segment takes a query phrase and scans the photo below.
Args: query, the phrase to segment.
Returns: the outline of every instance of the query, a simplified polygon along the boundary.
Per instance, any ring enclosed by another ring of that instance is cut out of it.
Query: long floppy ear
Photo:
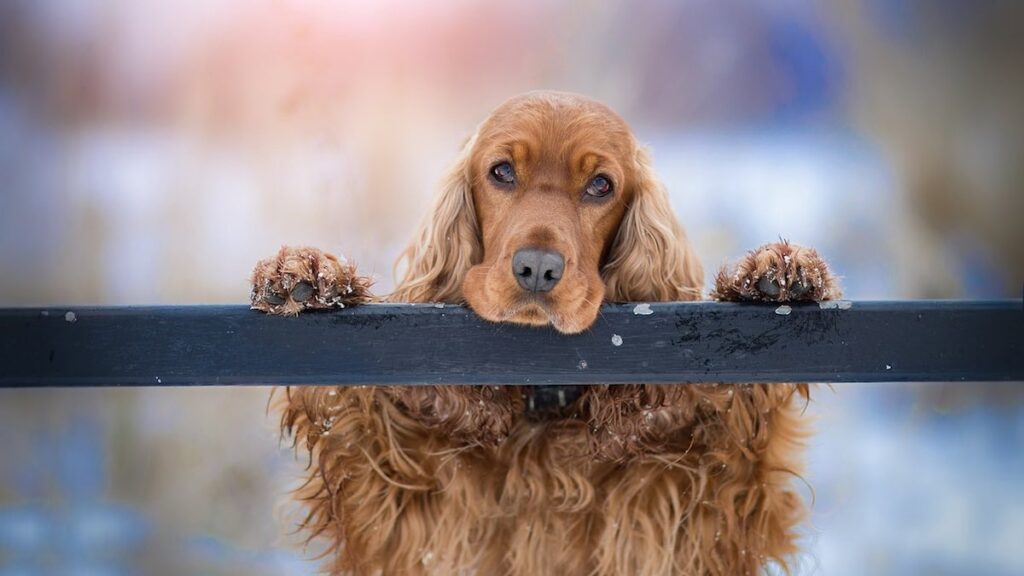
[[[482,258],[482,243],[472,198],[470,157],[477,138],[475,133],[464,145],[454,164],[445,177],[432,206],[409,245],[398,258],[396,269],[404,262],[407,267],[400,283],[386,299],[395,302],[434,302],[461,303],[463,299],[461,288],[463,280],[470,267]]]
[[[665,188],[654,176],[649,155],[645,150],[638,147],[635,158],[636,181],[632,204],[628,207],[602,272],[606,287],[606,300],[619,302],[697,300],[702,296],[703,270],[696,255],[672,210]]]

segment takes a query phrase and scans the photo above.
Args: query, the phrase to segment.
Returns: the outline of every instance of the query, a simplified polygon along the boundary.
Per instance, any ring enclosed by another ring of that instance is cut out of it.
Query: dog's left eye
[[[492,167],[490,172],[493,179],[500,184],[515,184],[515,170],[509,162],[502,162]]]
[[[586,194],[593,197],[598,197],[598,198],[606,196],[612,192],[613,188],[611,180],[602,175],[598,175],[591,180],[586,189]]]

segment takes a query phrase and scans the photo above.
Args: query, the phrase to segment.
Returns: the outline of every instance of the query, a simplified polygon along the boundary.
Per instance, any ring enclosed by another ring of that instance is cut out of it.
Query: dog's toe
[[[284,304],[286,300],[283,296],[272,291],[268,290],[263,295],[263,300],[267,303],[273,305],[280,305]]]
[[[764,275],[757,283],[757,289],[765,296],[771,298],[775,298],[779,296],[781,292],[781,286],[774,275]]]
[[[789,286],[788,291],[791,298],[796,299],[801,299],[810,294],[814,286],[803,276],[802,271],[797,271],[797,276]]]
[[[313,285],[305,281],[301,281],[295,285],[291,293],[291,298],[297,302],[304,302],[310,299],[314,293],[315,289]]]

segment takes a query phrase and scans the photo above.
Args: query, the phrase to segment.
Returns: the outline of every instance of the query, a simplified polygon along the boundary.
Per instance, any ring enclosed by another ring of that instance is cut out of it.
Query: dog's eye
[[[599,198],[606,196],[612,192],[613,188],[611,180],[602,175],[598,175],[591,180],[586,189],[586,194],[590,196]]]
[[[497,182],[501,184],[515,184],[515,170],[509,162],[501,162],[492,167],[490,173],[492,178]]]

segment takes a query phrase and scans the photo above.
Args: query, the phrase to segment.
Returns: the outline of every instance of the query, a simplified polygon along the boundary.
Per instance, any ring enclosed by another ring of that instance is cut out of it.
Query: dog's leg
[[[381,387],[304,387],[286,388],[277,398],[283,435],[294,440],[297,449],[308,451],[310,460],[304,484],[294,494],[307,510],[301,527],[311,539],[320,536],[330,545],[331,555],[323,570],[333,576],[360,576],[378,574],[413,576],[453,573],[444,569],[460,559],[461,543],[474,544],[467,531],[473,516],[459,509],[466,521],[447,524],[440,536],[436,533],[442,501],[453,492],[460,494],[473,488],[472,478],[452,478],[462,473],[451,457],[436,456],[443,448],[426,427],[404,415]]]
[[[304,247],[282,247],[275,257],[262,260],[257,264],[252,274],[251,307],[271,314],[294,315],[308,309],[342,308],[367,302],[372,299],[369,289],[372,283],[371,279],[357,274],[355,265],[341,260],[330,254],[314,248]]]
[[[752,474],[745,478],[733,478],[732,487],[736,497],[729,502],[719,501],[716,505],[719,510],[729,511],[721,516],[725,521],[718,546],[724,550],[724,569],[713,573],[729,573],[732,566],[755,558],[758,566],[770,559],[784,567],[797,551],[797,528],[806,518],[806,508],[793,486],[793,477],[799,477],[802,441],[806,436],[803,413],[810,392],[807,384],[756,384],[719,387],[730,395],[729,408],[721,416],[723,438],[751,439],[719,452],[738,456],[726,470],[746,469]],[[762,246],[750,252],[733,267],[724,267],[718,272],[712,298],[722,301],[800,302],[833,300],[842,297],[838,281],[815,250],[781,241]],[[743,519],[742,524],[735,524],[737,518]]]
[[[806,435],[800,414],[806,390],[794,384],[693,387],[695,411],[691,426],[681,433],[691,445],[637,458],[606,476],[598,486],[601,516],[594,545],[592,574],[602,576],[625,574],[649,575],[682,574],[701,576],[728,576],[764,573],[761,568],[771,561],[784,568],[796,552],[797,528],[806,516],[805,507],[794,486],[800,471],[800,447]]]
[[[762,246],[750,252],[734,267],[723,266],[717,276],[712,298],[722,301],[758,301],[777,302],[800,301],[821,301],[841,298],[841,293],[838,281],[815,250],[781,241]]]

